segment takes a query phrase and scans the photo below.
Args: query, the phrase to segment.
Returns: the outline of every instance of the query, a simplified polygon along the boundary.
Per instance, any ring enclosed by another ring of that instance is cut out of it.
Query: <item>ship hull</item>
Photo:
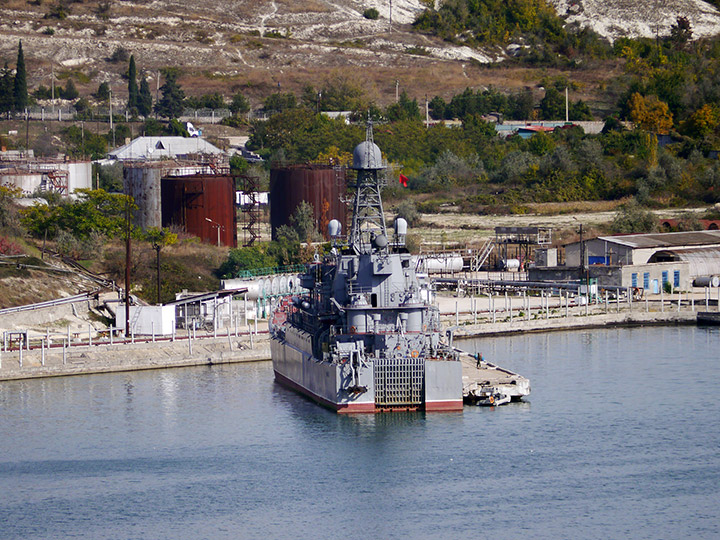
[[[318,360],[302,347],[293,345],[274,336],[271,340],[271,345],[274,373],[277,382],[297,392],[330,409],[342,414],[363,413],[372,413],[384,411],[421,410],[429,412],[458,411],[463,409],[460,362],[426,361],[424,367],[424,397],[417,403],[385,405],[376,401],[374,365],[368,365],[353,380],[353,386],[360,386],[364,388],[364,392],[347,391],[351,374],[348,367]]]

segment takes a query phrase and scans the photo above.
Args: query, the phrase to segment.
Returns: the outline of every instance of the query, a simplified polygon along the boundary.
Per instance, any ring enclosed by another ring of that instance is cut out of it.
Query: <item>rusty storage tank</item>
[[[169,176],[162,178],[162,227],[178,227],[189,234],[197,236],[209,243],[237,247],[237,222],[235,210],[235,188],[233,176],[225,175],[194,175],[190,176]]]
[[[156,164],[152,165],[141,163],[125,164],[123,169],[124,193],[133,197],[138,208],[134,213],[134,224],[144,230],[151,227],[161,228],[161,180],[163,173],[162,167]]]
[[[299,165],[289,167],[272,169],[270,176],[270,190],[269,199],[272,236],[275,240],[277,229],[283,225],[290,225],[290,218],[299,204],[304,201],[313,206],[316,230],[328,240],[327,225],[331,219],[338,219],[343,225],[343,234],[347,229],[347,206],[344,200],[346,191],[345,168],[320,165]]]

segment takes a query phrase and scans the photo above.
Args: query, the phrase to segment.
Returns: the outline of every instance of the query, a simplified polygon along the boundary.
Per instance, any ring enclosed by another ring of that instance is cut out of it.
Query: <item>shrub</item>
[[[0,255],[18,255],[23,254],[22,248],[16,243],[4,237],[0,236]]]
[[[379,13],[377,9],[373,8],[367,8],[363,13],[363,17],[370,20],[375,20],[379,18]]]
[[[399,204],[397,208],[397,214],[396,218],[402,218],[406,220],[409,226],[412,226],[416,224],[419,218],[419,213],[414,203],[410,200],[405,199]]]

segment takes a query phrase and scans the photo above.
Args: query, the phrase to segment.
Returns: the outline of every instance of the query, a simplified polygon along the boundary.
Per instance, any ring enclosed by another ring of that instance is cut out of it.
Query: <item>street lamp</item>
[[[206,221],[210,222],[213,226],[217,228],[217,245],[219,248],[220,244],[220,232],[221,228],[224,229],[224,226],[223,226],[209,218],[205,217]]]

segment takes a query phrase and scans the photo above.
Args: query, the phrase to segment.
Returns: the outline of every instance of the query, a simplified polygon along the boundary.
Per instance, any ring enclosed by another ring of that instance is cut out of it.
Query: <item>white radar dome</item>
[[[340,235],[342,227],[340,222],[336,219],[332,219],[328,224],[328,233],[330,237],[336,237]]]

